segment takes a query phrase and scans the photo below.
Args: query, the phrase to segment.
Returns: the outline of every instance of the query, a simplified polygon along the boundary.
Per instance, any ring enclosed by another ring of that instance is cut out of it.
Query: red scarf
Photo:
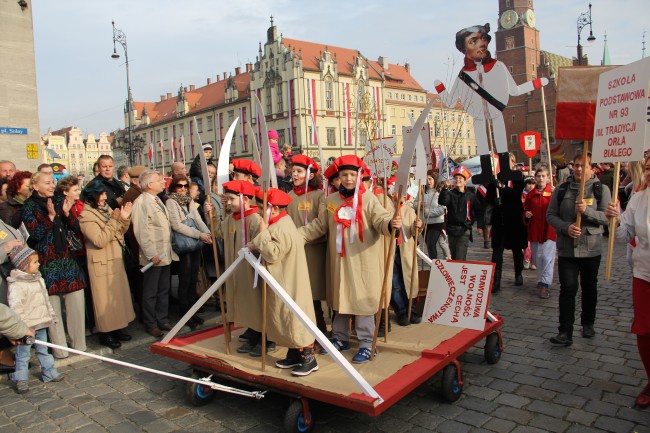
[[[496,59],[493,59],[489,53],[485,57],[481,62],[484,67],[484,72],[489,72],[496,63]],[[475,61],[466,57],[464,59],[464,67],[461,69],[464,71],[474,71],[477,69]]]
[[[256,206],[251,206],[251,208],[250,209],[245,211],[244,216],[245,217],[258,212],[258,207]],[[243,214],[239,213],[232,213],[232,215],[233,219],[237,221],[241,220]]]
[[[282,211],[281,213],[274,217],[269,219],[268,224],[270,226],[285,216],[287,216],[288,215],[286,211]]]
[[[303,185],[297,186],[294,185],[293,187],[293,191],[297,196],[301,196],[305,194],[306,192],[310,192],[316,190],[313,188],[308,186],[307,191],[306,191],[304,183]]]
[[[339,212],[346,208],[353,208],[353,203],[354,195],[346,198],[341,194],[339,193],[340,197],[345,201],[336,210],[334,214],[334,219],[337,224],[337,243],[340,243],[340,256],[345,257],[345,242],[344,238],[345,228],[349,229],[352,225],[351,219],[344,219],[339,216]],[[363,209],[362,196],[366,191],[363,183],[359,183],[359,190],[357,195],[358,199],[355,220],[357,224],[358,236],[361,242],[363,242],[363,226],[362,215]]]

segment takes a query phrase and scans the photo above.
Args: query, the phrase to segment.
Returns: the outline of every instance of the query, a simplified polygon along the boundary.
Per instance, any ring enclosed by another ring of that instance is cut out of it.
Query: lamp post
[[[111,57],[114,59],[119,59],[120,57],[116,50],[116,43],[118,43],[124,48],[127,81],[127,98],[125,110],[128,118],[128,159],[130,167],[134,165],[133,131],[132,118],[132,107],[133,103],[130,85],[129,72],[129,65],[127,45],[127,41],[125,33],[115,27],[114,21],[112,21],[113,31],[113,37],[114,51]]]
[[[589,11],[581,14],[580,15],[577,21],[577,34],[578,38],[577,51],[577,64],[580,66],[582,63],[582,56],[583,58],[582,50],[582,46],[580,42],[580,35],[583,28],[589,25],[590,30],[590,34],[587,40],[590,44],[597,39],[593,34],[592,27],[592,20],[591,11],[592,5],[590,2],[589,7]]]

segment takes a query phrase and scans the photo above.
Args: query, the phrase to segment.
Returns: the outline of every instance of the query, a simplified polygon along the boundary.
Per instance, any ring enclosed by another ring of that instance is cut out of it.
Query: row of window
[[[404,93],[394,92],[396,93],[390,92],[388,92],[388,99],[402,100],[405,101],[421,102],[421,103],[425,102],[425,98],[424,95],[415,95]]]

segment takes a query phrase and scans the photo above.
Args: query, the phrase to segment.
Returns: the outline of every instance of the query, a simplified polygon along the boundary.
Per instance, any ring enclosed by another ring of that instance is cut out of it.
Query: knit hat
[[[202,146],[203,151],[208,150],[212,151],[213,149],[212,145],[209,143],[204,143]]]
[[[14,247],[9,254],[9,257],[13,265],[19,270],[23,271],[27,268],[28,262],[28,258],[33,254],[37,254],[34,250],[28,247],[27,244],[22,244],[24,245]]]
[[[277,131],[275,130],[268,130],[268,131],[267,135],[268,139],[272,139],[277,140],[279,139],[279,135]]]

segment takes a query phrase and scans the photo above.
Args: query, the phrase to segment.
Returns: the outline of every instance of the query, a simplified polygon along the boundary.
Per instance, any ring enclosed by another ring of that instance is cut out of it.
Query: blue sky
[[[454,33],[462,27],[490,22],[494,33],[497,29],[498,0],[436,1],[419,0],[385,1],[240,0],[236,3],[217,0],[194,0],[190,2],[167,0],[32,0],[40,122],[41,131],[77,125],[86,133],[108,132],[123,126],[123,104],[126,98],[126,78],[122,47],[117,48],[122,60],[111,59],[113,49],[111,19],[127,34],[131,86],[135,101],[155,101],[168,91],[175,94],[180,84],[203,86],[206,80],[226,71],[234,74],[234,68],[255,61],[259,42],[264,42],[271,14],[279,31],[286,37],[357,49],[369,58],[387,57],[391,63],[410,63],[412,75],[428,90],[432,90],[435,78],[447,83],[457,72],[462,57],[454,47]],[[592,9],[593,31],[598,40],[584,50],[593,65],[601,61],[605,31],[613,64],[626,64],[641,58],[643,30],[649,30],[650,3],[646,0],[594,0]],[[537,0],[534,4],[542,49],[568,57],[575,56],[577,40],[577,18],[588,9],[588,0]],[[589,28],[582,31],[582,41],[585,46]],[[650,57],[650,33],[647,33],[647,53]]]

